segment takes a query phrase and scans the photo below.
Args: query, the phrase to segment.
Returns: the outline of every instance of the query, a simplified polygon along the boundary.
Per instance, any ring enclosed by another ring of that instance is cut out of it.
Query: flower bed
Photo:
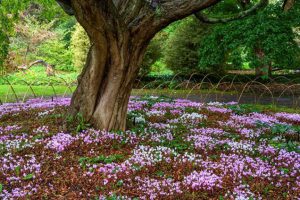
[[[109,132],[95,130],[66,114],[70,99],[62,98],[51,100],[34,99],[24,103],[13,103],[0,105],[0,199],[56,199],[60,198],[67,199],[296,199],[300,198],[300,160],[299,137],[300,115],[287,113],[258,112],[240,112],[236,103],[215,103],[203,104],[180,99],[174,100],[168,98],[148,97],[132,97],[128,107],[128,130],[124,132]]]

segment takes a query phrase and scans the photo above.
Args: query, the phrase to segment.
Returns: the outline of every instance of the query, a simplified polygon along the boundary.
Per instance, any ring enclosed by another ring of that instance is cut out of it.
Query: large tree
[[[208,8],[220,2],[222,0],[83,0],[56,0],[68,14],[75,15],[76,18],[86,31],[89,37],[91,45],[87,58],[86,64],[81,74],[78,79],[78,86],[72,98],[71,105],[71,114],[81,113],[87,121],[91,122],[96,128],[107,130],[125,130],[126,124],[127,105],[134,81],[135,80],[147,46],[156,33],[171,23]],[[238,18],[252,12],[253,8],[250,8],[250,12],[238,14]],[[267,2],[267,0],[261,0],[261,2]],[[254,6],[255,11],[258,6]]]
[[[272,70],[283,69],[294,69],[299,66],[299,62],[297,58],[300,52],[299,45],[296,43],[297,35],[294,28],[299,26],[299,4],[291,5],[286,1],[283,5],[280,1],[275,4],[271,4],[261,12],[245,19],[223,24],[218,24],[212,29],[211,34],[207,35],[202,41],[204,48],[200,48],[200,60],[199,64],[201,67],[206,66],[224,65],[225,62],[230,67],[241,67],[243,63],[248,63],[250,67],[255,69],[257,77],[267,78],[271,76]],[[290,6],[288,10],[284,9],[288,6]]]

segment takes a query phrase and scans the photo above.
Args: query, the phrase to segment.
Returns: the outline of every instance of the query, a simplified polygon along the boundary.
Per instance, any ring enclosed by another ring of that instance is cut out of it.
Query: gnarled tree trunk
[[[127,107],[132,87],[138,73],[140,64],[143,58],[145,50],[150,39],[145,38],[143,35],[133,34],[111,14],[107,13],[102,13],[98,11],[105,12],[110,9],[108,5],[95,4],[93,8],[102,7],[95,10],[90,6],[90,2],[75,1],[73,6],[77,13],[76,17],[81,24],[86,30],[91,42],[91,47],[87,59],[86,64],[78,80],[78,86],[72,98],[71,105],[71,114],[81,113],[85,119],[101,130],[125,130],[126,124]],[[85,13],[89,13],[88,17]]]
[[[130,38],[127,35],[123,36],[121,42],[113,38],[104,38],[99,31],[100,38],[105,39],[100,43],[95,43],[92,45],[88,56],[86,65],[78,80],[79,84],[72,98],[71,107],[71,114],[82,113],[86,120],[87,120],[100,129],[111,130],[125,130],[126,122],[127,107],[132,87],[133,84],[138,73],[138,67],[142,59],[144,52],[144,47],[141,49],[132,49]]]

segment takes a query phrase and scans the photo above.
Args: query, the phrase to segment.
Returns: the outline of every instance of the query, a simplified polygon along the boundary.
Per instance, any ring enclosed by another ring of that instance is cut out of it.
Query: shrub
[[[49,64],[54,65],[56,70],[69,71],[73,71],[74,69],[72,63],[72,53],[67,47],[65,43],[65,42],[58,38],[54,38],[56,39],[49,40],[39,46],[38,51],[38,58],[44,60],[49,63]]]
[[[83,28],[80,24],[77,24],[71,38],[71,48],[73,55],[73,64],[76,71],[80,72],[84,66],[85,64],[87,55],[89,50],[90,44],[90,42],[87,34]]]
[[[190,74],[196,71],[200,71],[201,70],[198,66],[199,57],[198,52],[199,47],[200,49],[200,41],[203,36],[208,32],[210,26],[199,22],[200,21],[193,17],[189,17],[181,22],[174,31],[170,33],[170,37],[168,38],[164,53],[164,60],[168,68],[174,71],[174,73]]]
[[[152,70],[151,69],[156,62],[162,57],[162,42],[164,41],[165,35],[163,32],[160,32],[152,39],[147,49],[143,60],[139,74],[141,76],[145,76],[149,74]]]

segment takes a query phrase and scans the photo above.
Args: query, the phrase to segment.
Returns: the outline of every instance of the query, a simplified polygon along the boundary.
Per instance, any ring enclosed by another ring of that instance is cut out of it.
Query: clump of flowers
[[[61,152],[63,151],[75,141],[75,138],[69,134],[63,133],[58,133],[58,134],[52,137],[51,138],[48,142],[47,140],[46,148],[53,150],[57,152]]]
[[[187,186],[193,190],[207,190],[211,191],[215,189],[222,188],[222,177],[219,176],[210,171],[206,170],[204,170],[199,172],[195,171],[194,171],[189,175],[184,178],[183,184]]]

